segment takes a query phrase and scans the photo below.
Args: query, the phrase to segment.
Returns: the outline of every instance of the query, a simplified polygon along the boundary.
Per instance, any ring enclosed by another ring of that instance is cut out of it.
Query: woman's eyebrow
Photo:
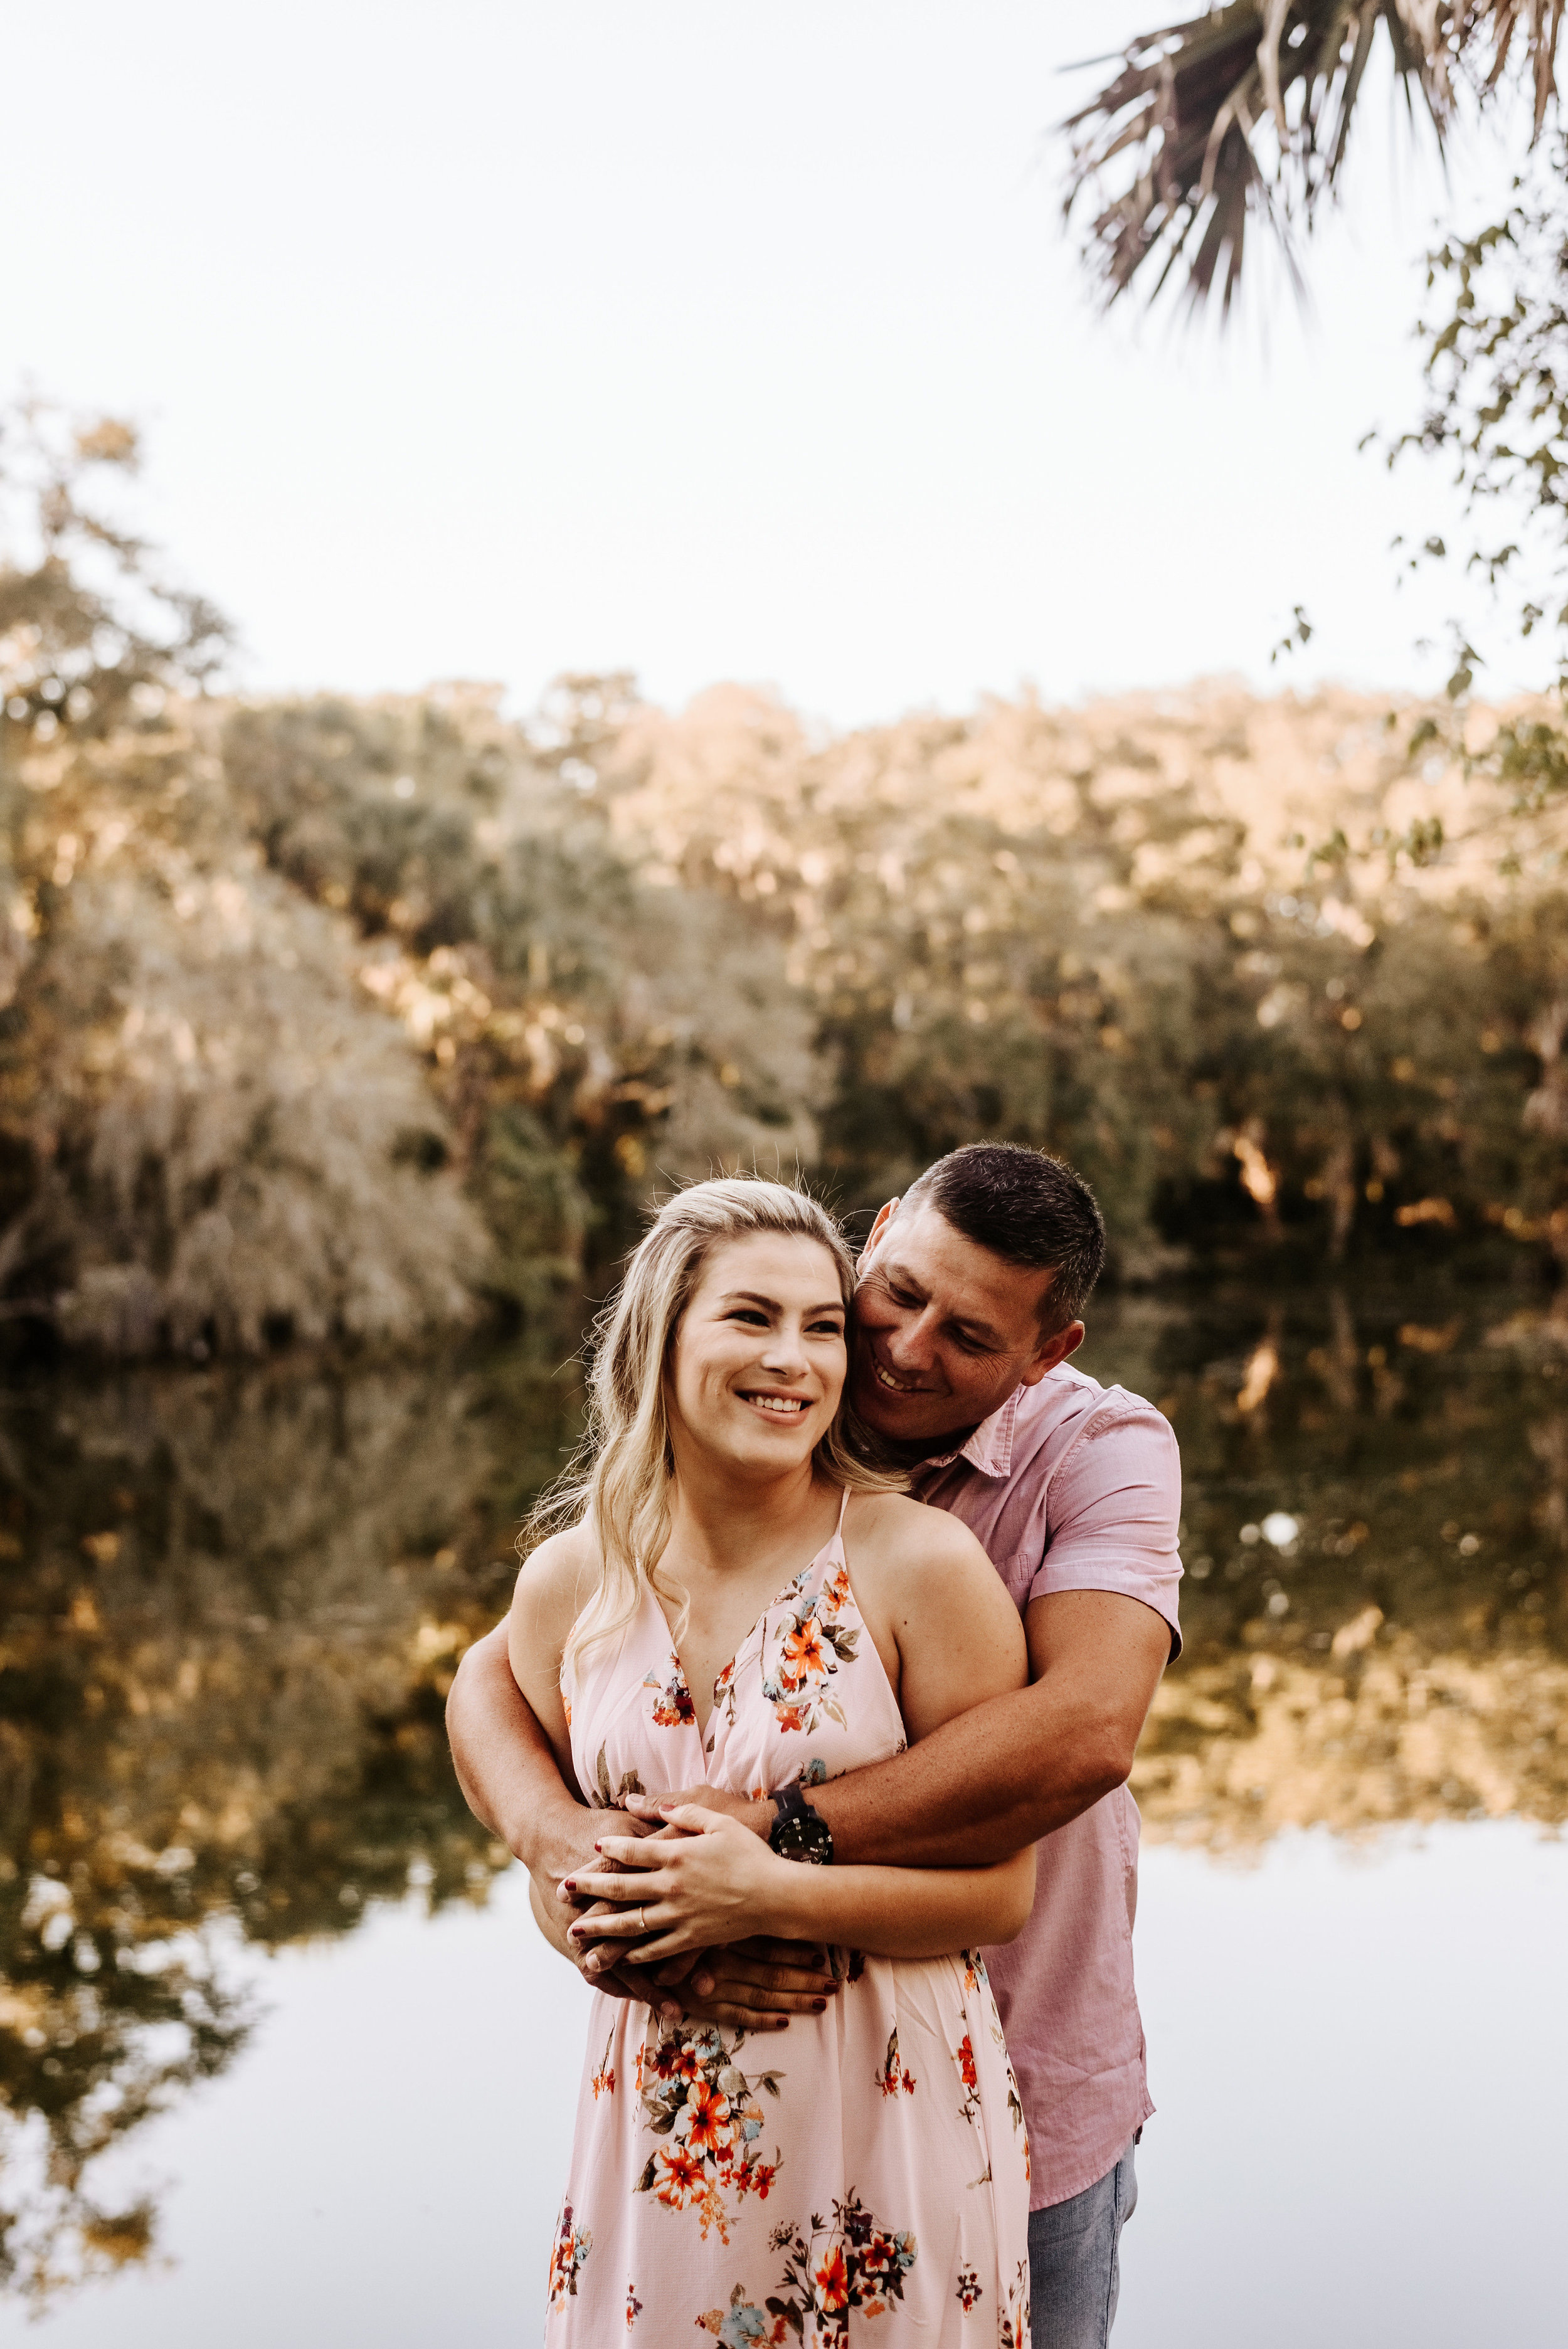
[[[784,1310],[778,1300],[759,1292],[737,1291],[727,1293],[720,1302],[726,1304],[743,1302],[749,1303],[772,1312]],[[845,1309],[841,1299],[835,1297],[832,1300],[804,1309],[805,1318],[810,1319],[830,1313],[842,1315]]]

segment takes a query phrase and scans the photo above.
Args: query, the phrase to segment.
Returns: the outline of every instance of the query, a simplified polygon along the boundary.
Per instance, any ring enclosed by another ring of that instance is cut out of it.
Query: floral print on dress
[[[553,2271],[547,2349],[598,2349],[625,2340],[749,2349],[894,2349],[917,2336],[930,2349],[990,2349],[1006,2321],[1019,2349],[1022,2301],[1008,2287],[1028,2247],[1024,2129],[1010,2113],[1010,2082],[992,1994],[977,1956],[890,1961],[839,1948],[826,1954],[841,1989],[823,2014],[797,2015],[779,2039],[686,2021],[661,2027],[645,2008],[595,1994],[566,2196],[572,2214]],[[669,1623],[651,1590],[621,1641],[601,1643],[562,1671],[577,1786],[596,1808],[622,1804],[634,1785],[655,1795],[702,1785],[752,1798],[795,1782],[810,1788],[902,1751],[906,1741],[893,1687],[851,1588],[857,1503],[850,1501],[848,1541],[837,1535],[758,1619],[715,1684],[713,1712],[703,1727],[685,1718]]]
[[[1009,2287],[998,2336],[998,2349],[1030,2349],[1031,2325],[1028,2263],[1026,2260],[1019,2261]]]
[[[744,2284],[734,2286],[727,2309],[715,2308],[698,2316],[696,2322],[727,2349],[780,2349],[787,2342],[810,2343],[813,2349],[841,2349],[849,2343],[851,2311],[869,2318],[886,2314],[904,2295],[904,2281],[914,2265],[918,2250],[913,2233],[882,2228],[852,2192],[841,2202],[834,2200],[830,2224],[813,2213],[809,2233],[788,2221],[769,2237],[770,2247],[786,2254],[783,2278],[761,2308],[748,2300]]]
[[[661,2031],[656,2045],[647,2052],[641,2075],[644,2117],[648,2130],[671,2141],[650,2155],[634,2190],[651,2193],[671,2211],[696,2210],[703,2239],[713,2226],[726,2243],[736,2206],[748,2194],[766,2200],[780,2165],[776,2148],[773,2162],[763,2160],[759,2142],[766,2119],[758,2093],[778,2098],[783,2075],[772,2069],[749,2077],[733,2061],[744,2034],[738,2034],[732,2051],[717,2029],[682,2030]]]
[[[977,2068],[970,2034],[966,2031],[959,2044],[953,2052],[954,2060],[958,2068],[965,2091],[964,2100],[960,2108],[963,2117],[972,2122],[981,2110]]]
[[[589,1798],[594,1807],[624,1807],[625,1797],[631,1794],[641,1795],[645,1791],[639,1775],[634,1769],[624,1772],[618,1783],[613,1785],[607,1760],[607,1746],[602,1744],[597,1757],[594,1777],[594,1789]]]
[[[573,2226],[573,2205],[567,2200],[563,2205],[551,2253],[549,2278],[549,2304],[552,2311],[578,2293],[578,2278],[592,2248],[593,2236],[587,2229]]]
[[[669,1661],[669,1674],[662,1684],[658,1673],[649,1671],[642,1685],[655,1692],[655,1701],[650,1712],[654,1725],[663,1728],[677,1728],[696,1723],[695,1707],[679,1658],[672,1651]]]
[[[904,2069],[900,2059],[896,2025],[890,2034],[883,2067],[874,2077],[884,2096],[896,2095],[902,2088],[904,2093],[913,2094],[916,2086],[915,2076]]]
[[[845,1726],[846,1714],[829,1684],[842,1664],[855,1661],[861,1625],[845,1623],[844,1615],[852,1603],[846,1568],[841,1568],[815,1592],[805,1590],[810,1570],[797,1578],[785,1597],[785,1613],[776,1639],[770,1671],[765,1649],[760,1687],[782,1730],[812,1733],[825,1719]]]

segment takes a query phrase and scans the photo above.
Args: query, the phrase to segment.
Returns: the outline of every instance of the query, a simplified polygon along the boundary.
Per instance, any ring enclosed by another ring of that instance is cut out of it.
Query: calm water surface
[[[0,1418],[0,1827],[2,2339],[110,2344],[419,2344],[459,2330],[473,2343],[532,2342],[580,2055],[580,1986],[533,1935],[520,1880],[456,1799],[440,1739],[440,1703],[457,1653],[504,1603],[515,1519],[573,1429],[572,1380],[525,1352],[326,1377],[287,1364],[238,1373],[147,1373],[10,1395]],[[1147,1827],[1137,1951],[1158,2114],[1141,2148],[1142,2202],[1127,2239],[1119,2349],[1254,2349],[1254,2344],[1553,2342],[1563,2162],[1551,2110],[1568,2050],[1559,1980],[1568,1912],[1568,1345],[1518,1297],[1439,1289],[1127,1301],[1101,1314],[1088,1366],[1152,1395],[1173,1418],[1187,1461],[1185,1656],[1162,1687],[1135,1778]]]

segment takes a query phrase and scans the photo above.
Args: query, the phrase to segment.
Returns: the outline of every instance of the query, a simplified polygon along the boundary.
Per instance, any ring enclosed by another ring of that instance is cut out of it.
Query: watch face
[[[832,1848],[830,1832],[825,1821],[814,1813],[808,1812],[782,1819],[774,1832],[773,1847],[780,1856],[789,1859],[821,1865],[830,1863]]]

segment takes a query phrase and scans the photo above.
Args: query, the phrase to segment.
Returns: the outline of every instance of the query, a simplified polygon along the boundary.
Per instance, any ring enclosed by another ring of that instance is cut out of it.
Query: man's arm
[[[604,1814],[585,1807],[567,1790],[545,1733],[518,1687],[509,1661],[507,1623],[503,1622],[467,1651],[456,1673],[447,1702],[447,1723],[456,1775],[469,1808],[530,1869],[534,1919],[547,1940],[600,1990],[648,2002],[671,2020],[683,2012],[732,2027],[774,2027],[789,2013],[815,2012],[839,1987],[824,1958],[783,1945],[756,1943],[699,1961],[688,1986],[651,1979],[632,1964],[600,1971],[586,1963],[595,1948],[572,1940],[567,1930],[580,1911],[579,1904],[562,1900],[557,1889],[564,1877],[603,1866],[593,1846],[606,1824]]]
[[[468,1649],[459,1664],[447,1701],[446,1718],[455,1771],[468,1806],[536,1877],[555,1883],[576,1870],[593,1866],[595,1816],[567,1790],[545,1733],[518,1688],[509,1660],[507,1624],[503,1622]]]
[[[902,1755],[842,1776],[811,1791],[810,1801],[832,1831],[835,1857],[845,1862],[915,1866],[976,1866],[1002,1858],[1073,1819],[1125,1781],[1171,1646],[1171,1627],[1152,1608],[1119,1593],[1081,1588],[1035,1599],[1025,1616],[1032,1679],[1029,1688],[981,1703],[944,1724]],[[766,1837],[774,1817],[772,1803],[741,1804],[695,1791],[685,1798],[724,1807]],[[653,1805],[634,1805],[645,1819]]]

